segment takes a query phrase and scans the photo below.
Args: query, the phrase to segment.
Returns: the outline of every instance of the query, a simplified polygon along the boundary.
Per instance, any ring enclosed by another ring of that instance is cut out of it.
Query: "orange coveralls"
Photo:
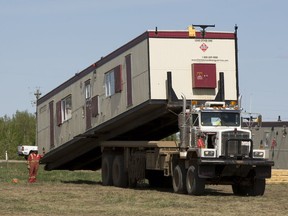
[[[29,172],[29,177],[28,182],[30,183],[32,183],[36,182],[36,176],[38,171],[39,165],[39,163],[40,159],[44,156],[34,152],[32,153],[28,156],[28,162],[27,160]]]
[[[197,143],[197,147],[200,148],[205,148],[205,144],[202,138],[198,138]]]

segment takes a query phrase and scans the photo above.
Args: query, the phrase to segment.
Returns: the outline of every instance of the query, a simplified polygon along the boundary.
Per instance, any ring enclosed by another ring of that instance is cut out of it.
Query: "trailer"
[[[205,184],[231,184],[234,194],[249,195],[263,195],[265,190],[265,178],[271,177],[271,167],[273,163],[262,150],[256,150],[251,139],[251,132],[241,128],[241,108],[237,105],[239,93],[237,51],[237,28],[232,32],[220,32],[206,31],[207,25],[199,25],[202,31],[195,31],[195,25],[184,31],[161,31],[157,29],[147,31],[88,67],[42,97],[37,102],[37,141],[39,148],[47,151],[41,162],[45,164],[45,170],[65,169],[69,170],[86,169],[93,170],[102,169],[102,185],[112,185],[120,187],[135,186],[139,180],[148,179],[150,185],[156,186],[173,184],[174,192],[199,195],[204,193]],[[180,131],[180,141],[162,141],[162,139]],[[224,114],[231,118],[230,125],[216,125],[217,120],[225,120]],[[196,136],[202,136],[202,147],[197,146]],[[204,120],[210,112],[210,125],[204,125]]]

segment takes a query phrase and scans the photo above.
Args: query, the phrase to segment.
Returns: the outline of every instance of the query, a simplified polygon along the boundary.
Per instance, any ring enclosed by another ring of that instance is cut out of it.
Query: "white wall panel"
[[[150,71],[151,93],[152,99],[166,99],[166,87],[167,71],[172,71],[172,85],[179,99],[182,92],[189,99],[214,99],[219,87],[214,90],[208,89],[192,89],[192,76],[191,65],[194,63],[211,63],[216,64],[217,76],[217,81],[219,77],[219,72],[224,72],[225,82],[225,100],[236,100],[236,80],[235,57],[235,49],[234,40],[222,39],[211,39],[207,40],[197,39],[184,39],[150,38],[149,45],[150,43]],[[207,50],[204,51],[200,48],[202,44],[206,44]]]

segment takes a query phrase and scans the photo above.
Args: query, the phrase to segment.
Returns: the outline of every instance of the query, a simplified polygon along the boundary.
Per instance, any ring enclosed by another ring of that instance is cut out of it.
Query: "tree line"
[[[36,118],[34,114],[28,113],[28,111],[18,111],[11,117],[6,116],[0,118],[0,160],[6,160],[6,152],[7,150],[9,160],[16,159],[23,159],[17,155],[17,145],[35,145],[36,122]]]
[[[9,160],[20,159],[25,158],[18,156],[17,147],[20,145],[35,145],[36,123],[36,118],[34,114],[28,113],[28,111],[18,111],[11,117],[5,116],[0,118],[0,160],[6,160],[6,152],[7,150]],[[172,135],[167,137],[162,140],[171,140],[175,141],[175,140],[179,139],[176,133]]]

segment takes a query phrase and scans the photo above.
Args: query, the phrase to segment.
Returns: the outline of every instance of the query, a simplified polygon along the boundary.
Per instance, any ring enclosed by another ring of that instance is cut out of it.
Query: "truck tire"
[[[205,189],[205,179],[200,178],[198,175],[198,170],[193,165],[188,168],[188,169],[186,177],[186,183],[187,193],[190,195],[201,195],[204,193]]]
[[[232,184],[232,190],[234,195],[239,196],[247,196],[249,191],[249,187],[244,185],[238,184]]]
[[[263,196],[265,191],[266,185],[266,179],[261,179],[255,178],[253,181],[253,182],[248,194],[250,196]]]
[[[184,166],[176,165],[173,172],[173,189],[175,193],[183,194],[187,193],[185,181],[186,177],[186,172]]]
[[[105,154],[105,152],[102,156],[102,169],[101,167],[102,184],[105,186],[111,186],[113,185],[112,170],[113,160],[113,156],[108,154]]]
[[[113,182],[114,186],[119,187],[127,187],[128,185],[128,175],[126,171],[125,173],[124,164],[124,159],[123,155],[117,155],[114,160],[113,162],[112,173]]]
[[[233,183],[232,188],[234,195],[243,196],[263,196],[265,191],[266,183],[266,179],[258,179],[256,178],[251,180],[252,184],[249,186],[238,184],[234,184]]]

